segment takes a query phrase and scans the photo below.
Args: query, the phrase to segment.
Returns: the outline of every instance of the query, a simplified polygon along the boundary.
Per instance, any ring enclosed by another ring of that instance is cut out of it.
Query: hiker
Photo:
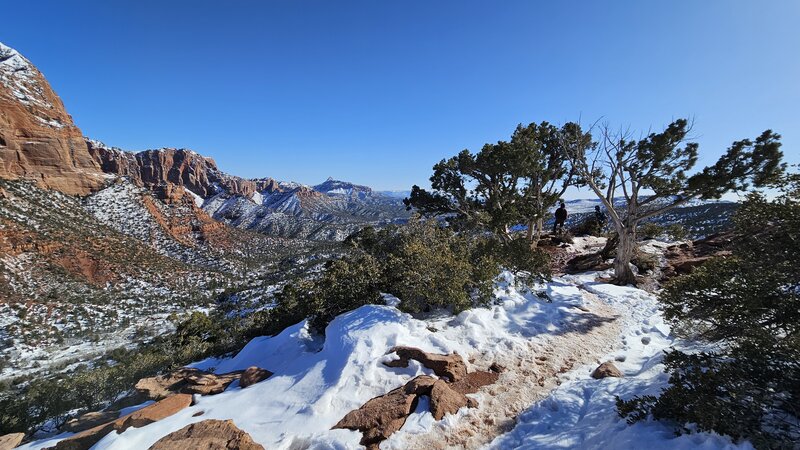
[[[599,205],[596,205],[595,208],[594,214],[594,218],[597,223],[601,229],[605,226],[607,219],[606,215],[605,214],[601,209]]]
[[[555,222],[553,228],[553,233],[556,233],[557,229],[563,232],[563,228],[568,214],[564,202],[560,202],[560,207],[556,210],[555,215]]]

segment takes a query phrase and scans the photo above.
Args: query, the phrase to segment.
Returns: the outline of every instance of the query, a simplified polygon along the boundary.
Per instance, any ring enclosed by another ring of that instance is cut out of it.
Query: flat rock
[[[431,412],[435,420],[441,420],[447,414],[453,414],[463,407],[468,406],[469,402],[467,397],[463,394],[451,388],[449,384],[442,380],[437,380],[432,387],[430,405]]]
[[[77,433],[114,420],[119,418],[119,411],[102,411],[98,412],[90,412],[82,415],[76,418],[71,419],[64,424],[60,429],[62,431]]]
[[[192,368],[182,368],[167,374],[141,379],[136,383],[135,388],[139,395],[148,399],[158,400],[178,393],[208,395],[214,395],[222,392],[235,380],[241,376],[242,371],[231,372],[223,374],[215,374]]]
[[[115,421],[115,430],[122,432],[128,428],[132,427],[137,428],[147,425],[172,415],[190,406],[192,402],[192,395],[188,394],[176,394],[145,407]]]
[[[362,407],[349,413],[335,425],[334,429],[346,429],[362,431],[362,438],[360,443],[370,449],[377,449],[380,442],[386,439],[393,433],[401,428],[410,414],[415,410],[418,399],[418,393],[428,393],[436,381],[431,377],[423,375],[410,380],[407,384],[366,402]]]
[[[148,450],[264,450],[263,446],[254,442],[249,434],[235,426],[232,420],[219,420],[209,419],[189,425],[165,436],[152,445]]]
[[[25,433],[13,433],[0,436],[0,450],[10,450],[20,445],[25,436]]]
[[[246,369],[241,375],[239,379],[239,385],[242,389],[252,385],[271,377],[273,373],[265,369],[253,366]]]
[[[88,450],[109,433],[114,431],[122,432],[131,427],[138,428],[165,418],[191,405],[192,396],[188,394],[176,394],[118,419],[102,424],[79,433],[63,440],[46,450]]]
[[[599,379],[610,377],[615,377],[620,378],[625,376],[612,362],[604,362],[594,370],[592,374],[591,373],[592,378]]]
[[[446,377],[451,381],[457,381],[465,377],[467,373],[467,368],[461,356],[455,353],[447,355],[429,353],[417,348],[412,347],[398,346],[390,349],[388,353],[395,353],[399,356],[398,360],[389,361],[383,363],[389,367],[408,367],[409,360],[413,359],[419,362],[424,366],[434,371],[435,374],[441,377]]]

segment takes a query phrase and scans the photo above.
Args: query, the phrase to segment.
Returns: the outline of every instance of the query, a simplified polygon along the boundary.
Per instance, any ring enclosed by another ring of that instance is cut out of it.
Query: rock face
[[[164,148],[133,153],[106,146],[101,142],[89,140],[87,143],[90,154],[105,173],[127,177],[136,185],[150,189],[162,199],[174,201],[175,192],[183,192],[177,187],[182,187],[203,198],[207,198],[223,191],[230,195],[238,195],[250,198],[254,193],[263,191],[272,192],[280,190],[278,182],[270,178],[250,180],[228,175],[219,170],[214,160],[187,149]]]
[[[246,369],[241,375],[239,382],[239,387],[244,388],[250,386],[266,379],[273,375],[273,373],[265,369],[260,368],[255,366],[253,366]]]
[[[177,394],[118,419],[89,429],[72,436],[59,442],[47,450],[87,450],[112,431],[122,432],[131,427],[138,428],[168,417],[191,405],[192,401],[192,396],[188,394]]]
[[[0,43],[0,178],[11,179],[30,179],[42,187],[58,190],[67,194],[85,195],[101,187],[104,179],[100,166],[90,155],[82,134],[66,111],[62,102],[36,67],[15,50]]]
[[[13,433],[0,436],[0,450],[10,450],[20,445],[25,435],[24,433]]]
[[[168,374],[142,379],[136,383],[135,388],[141,397],[156,400],[168,397],[176,393],[210,395],[221,393],[235,380],[241,376],[242,371],[237,371],[224,374],[215,374],[192,368],[182,368]]]
[[[711,258],[729,256],[733,247],[743,236],[738,236],[731,232],[724,232],[711,235],[705,238],[682,244],[668,247],[665,255],[667,264],[662,273],[662,280],[666,280],[676,276],[690,273],[699,266]]]
[[[417,348],[400,346],[390,349],[388,353],[394,352],[399,356],[398,360],[389,361],[384,363],[388,367],[407,367],[410,359],[416,360],[426,367],[434,371],[435,374],[441,377],[446,377],[451,381],[457,381],[465,377],[467,373],[466,365],[461,357],[457,354],[443,355],[427,353]]]
[[[610,377],[620,378],[625,376],[613,363],[609,362],[604,362],[591,373],[592,378],[599,379]]]
[[[249,434],[235,426],[232,420],[206,420],[197,423],[191,424],[162,438],[151,446],[149,450],[264,450],[263,446],[254,442]]]

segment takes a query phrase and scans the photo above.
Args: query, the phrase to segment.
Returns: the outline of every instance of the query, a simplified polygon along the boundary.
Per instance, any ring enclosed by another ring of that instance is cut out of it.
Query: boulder
[[[59,429],[62,431],[77,433],[114,420],[119,418],[119,411],[100,411],[98,412],[90,412],[69,420]]]
[[[457,381],[465,377],[467,373],[467,369],[462,357],[455,353],[448,355],[434,354],[425,352],[418,348],[400,346],[391,348],[388,353],[396,353],[400,359],[384,362],[387,367],[408,367],[409,360],[413,359],[418,361],[424,366],[434,371],[435,374],[441,377],[446,377],[451,381]]]
[[[610,377],[615,377],[620,378],[625,376],[612,362],[604,362],[594,370],[592,374],[591,373],[592,378],[599,379]]]
[[[165,436],[152,445],[148,450],[264,450],[263,446],[254,442],[249,434],[235,426],[232,420],[217,420],[209,419],[189,425]]]
[[[393,390],[386,394],[369,400],[360,408],[349,413],[335,425],[334,429],[346,429],[362,431],[362,438],[360,443],[370,449],[378,449],[379,443],[401,428],[410,414],[415,410],[419,396],[429,392],[436,380],[428,376],[420,376],[411,380],[404,386]]]
[[[136,383],[135,388],[142,397],[155,400],[162,399],[177,393],[208,395],[217,394],[224,391],[233,381],[239,378],[242,372],[238,371],[222,374],[215,374],[192,368],[182,368],[167,374],[141,379]]]
[[[431,391],[430,409],[435,420],[441,420],[447,414],[453,414],[463,407],[468,406],[468,398],[463,394],[451,388],[451,386],[443,380],[437,380],[433,385]]]
[[[134,412],[114,422],[114,429],[121,432],[131,427],[138,428],[149,424],[170,416],[188,407],[192,404],[192,395],[188,394],[177,394],[159,401]]]
[[[25,433],[13,433],[0,436],[0,450],[10,450],[20,445],[25,436]]]
[[[55,446],[51,447],[45,450],[88,450],[105,436],[112,431],[122,432],[131,427],[138,428],[165,418],[191,405],[192,396],[188,394],[176,394],[118,419],[89,429],[58,442]]]
[[[260,368],[255,366],[253,366],[246,369],[241,375],[239,380],[239,384],[241,388],[245,388],[251,385],[255,384],[268,378],[273,375],[273,373],[265,369]]]

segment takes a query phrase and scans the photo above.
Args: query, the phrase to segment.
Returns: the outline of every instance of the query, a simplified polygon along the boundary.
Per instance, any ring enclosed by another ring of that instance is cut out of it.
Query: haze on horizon
[[[733,140],[755,137],[768,127],[783,135],[783,149],[789,163],[799,164],[800,81],[800,3],[790,0],[766,2],[726,1],[643,3],[630,1],[572,2],[421,2],[238,2],[232,7],[210,1],[68,2],[34,0],[4,4],[8,20],[0,31],[0,41],[18,50],[42,70],[86,136],[129,150],[183,146],[215,159],[222,171],[249,178],[265,176],[315,185],[330,176],[385,190],[408,190],[412,184],[426,185],[433,164],[466,148],[476,151],[485,143],[509,138],[517,123],[603,120],[638,130],[659,129],[677,117],[693,117],[701,156],[698,167],[714,162]],[[589,197],[590,193],[572,191],[568,198]]]

